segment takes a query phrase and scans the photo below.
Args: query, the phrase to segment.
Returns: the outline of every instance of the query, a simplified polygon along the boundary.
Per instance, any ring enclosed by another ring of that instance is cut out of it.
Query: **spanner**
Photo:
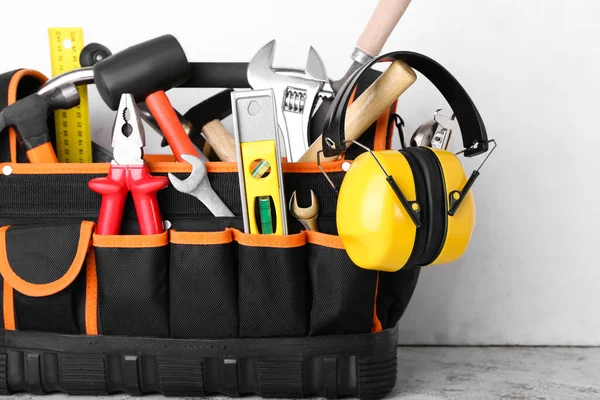
[[[309,133],[310,119],[315,108],[316,100],[320,97],[328,98],[333,95],[326,72],[324,64],[314,48],[310,47],[305,71],[289,69],[273,69],[273,63],[276,41],[272,40],[260,49],[250,62],[247,71],[248,81],[254,90],[265,89],[273,89],[275,96],[278,122],[285,146],[288,161],[295,162],[305,153],[309,146]],[[286,116],[290,113],[301,114],[301,123],[288,123]]]
[[[185,180],[181,180],[171,173],[168,176],[174,188],[180,192],[191,195],[200,201],[217,217],[234,217],[234,215],[217,194],[212,187],[209,181],[205,164],[199,157],[182,153],[180,157],[192,166],[192,172]]]
[[[318,200],[315,193],[311,189],[311,205],[306,208],[302,208],[298,205],[296,196],[296,192],[294,191],[290,199],[289,209],[291,213],[307,230],[312,231],[319,232],[317,221],[319,210],[319,205]]]

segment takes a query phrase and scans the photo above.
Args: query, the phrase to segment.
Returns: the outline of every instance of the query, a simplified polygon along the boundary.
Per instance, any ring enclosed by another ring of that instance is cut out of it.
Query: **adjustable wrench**
[[[254,90],[267,89],[273,89],[275,96],[278,122],[284,143],[288,161],[294,162],[299,160],[309,147],[309,132],[310,122],[318,97],[329,98],[333,96],[324,64],[314,48],[310,47],[305,71],[290,69],[273,69],[273,63],[276,41],[274,40],[262,47],[249,63],[247,71],[248,82]],[[294,113],[301,114],[301,123],[291,123],[287,117]]]

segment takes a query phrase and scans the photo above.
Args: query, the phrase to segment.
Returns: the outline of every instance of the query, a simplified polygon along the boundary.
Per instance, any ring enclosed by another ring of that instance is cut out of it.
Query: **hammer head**
[[[164,35],[159,37],[137,44],[112,55],[97,63],[93,66],[95,83],[101,97],[111,110],[117,110],[121,95],[125,93],[132,93],[137,103],[144,101],[150,94],[160,91],[166,91],[183,83],[190,77],[190,65],[183,49],[177,39],[171,35]]]
[[[80,96],[78,90],[74,84],[65,84],[42,96],[47,102],[49,110],[52,111],[59,109],[70,109],[80,104]]]
[[[80,103],[80,97],[76,87],[72,84],[64,84],[42,95],[35,93],[20,99],[3,110],[0,114],[0,131],[9,126],[14,127],[19,141],[24,147],[27,150],[49,141],[47,119],[49,114],[54,111],[60,109],[70,109]]]

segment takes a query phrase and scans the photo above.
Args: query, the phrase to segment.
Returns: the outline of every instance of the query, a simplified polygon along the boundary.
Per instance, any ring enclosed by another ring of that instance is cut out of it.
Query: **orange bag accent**
[[[43,85],[48,79],[45,75],[38,71],[29,69],[23,69],[16,72],[11,78],[8,89],[8,98],[7,105],[11,105],[17,101],[18,87],[21,79],[27,76],[30,76],[40,81]],[[16,163],[17,161],[17,137],[16,132],[13,127],[9,127],[9,138],[11,162]]]
[[[48,163],[44,164],[38,163],[3,163],[0,168],[8,165],[12,170],[12,174],[21,175],[32,175],[55,174],[107,174],[110,166],[110,164],[106,163],[82,164],[84,163]]]
[[[393,136],[394,132],[395,124],[389,124],[389,127],[387,135],[387,140],[386,149],[391,149],[392,147]],[[397,109],[398,101],[397,99],[393,104],[392,107],[395,111]],[[391,117],[391,112],[390,115]]]
[[[1,163],[0,170],[5,166],[9,166],[12,170],[12,174],[21,175],[64,174],[107,174],[110,166],[109,163],[42,163],[38,164],[32,163]],[[147,165],[151,173],[166,173],[170,172],[175,173],[191,173],[192,168],[189,163],[157,161],[158,162],[148,162]],[[282,162],[282,168],[283,172],[297,173],[321,173],[321,171],[316,163],[307,162],[305,163],[290,163]],[[208,173],[238,173],[237,163],[227,162],[207,162],[206,165]],[[329,162],[325,162],[321,164],[322,168],[327,172],[343,172],[342,168],[343,160]]]
[[[377,310],[376,303],[378,295],[379,277],[380,277],[379,272],[378,270],[377,273],[377,278],[376,283],[374,304],[373,317],[371,332],[375,333],[376,332],[380,332],[383,330],[382,325],[377,315]]]
[[[233,236],[230,228],[226,228],[224,231],[210,232],[180,232],[173,230],[170,231],[170,241],[172,244],[195,245],[212,245],[229,243],[233,241]]]
[[[10,226],[5,226],[0,229],[0,272],[7,283],[21,293],[31,297],[42,297],[52,295],[61,291],[70,285],[79,274],[84,263],[92,234],[94,223],[89,221],[85,221],[81,223],[80,235],[77,250],[73,261],[67,272],[60,278],[53,282],[44,284],[34,284],[26,281],[19,277],[12,269],[9,264],[6,245],[6,233]]]
[[[16,324],[14,312],[14,297],[13,288],[4,280],[3,291],[3,305],[4,327],[5,330],[16,330]]]
[[[306,237],[306,242],[309,243],[326,247],[338,249],[345,250],[342,242],[340,237],[332,235],[325,234],[320,232],[309,231],[305,231]]]
[[[390,113],[388,107],[388,110],[380,115],[376,121],[376,128],[375,132],[373,150],[385,150],[387,147],[388,136],[389,120]]]
[[[305,234],[303,233],[289,235],[253,234],[247,234],[236,229],[232,228],[233,239],[242,245],[256,247],[285,248],[292,248],[304,245],[306,242]]]
[[[313,162],[299,162],[295,163],[282,163],[282,169],[284,173],[317,173],[322,171],[318,167],[317,163]],[[327,172],[343,172],[342,163],[347,162],[352,163],[352,160],[346,161],[340,158],[340,160],[325,162],[321,162],[321,167]]]
[[[98,286],[95,255],[94,249],[90,247],[86,263],[86,283],[85,316],[85,320],[86,334],[91,335],[98,335]]]
[[[168,231],[166,230],[163,232],[158,234],[146,235],[99,235],[94,233],[93,238],[93,247],[110,248],[137,248],[160,247],[168,244]]]

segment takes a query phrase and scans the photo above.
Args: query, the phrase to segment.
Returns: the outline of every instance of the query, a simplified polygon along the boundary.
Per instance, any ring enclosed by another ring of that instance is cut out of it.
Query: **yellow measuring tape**
[[[57,147],[57,156],[60,162],[69,163],[92,163],[92,153],[87,86],[77,86],[80,97],[80,104],[69,110],[55,110],[56,143]],[[84,45],[83,28],[64,28],[54,27],[48,29],[50,50],[52,77],[81,67],[79,57]]]

